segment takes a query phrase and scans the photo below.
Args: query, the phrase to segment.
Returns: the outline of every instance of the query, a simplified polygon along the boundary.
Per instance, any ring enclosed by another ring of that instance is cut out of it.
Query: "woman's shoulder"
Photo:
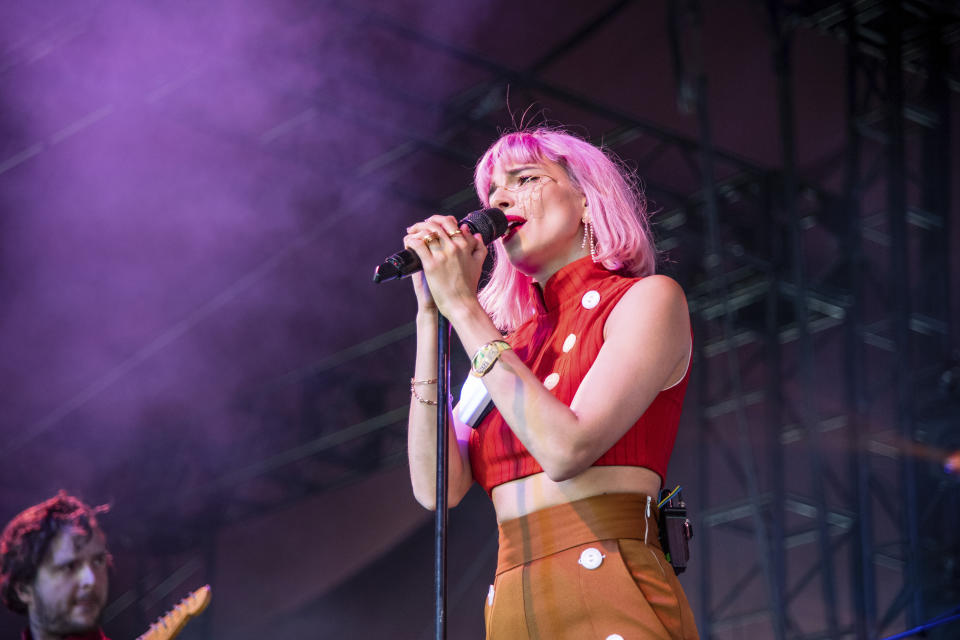
[[[618,315],[626,320],[653,315],[669,322],[681,320],[689,324],[689,313],[685,294],[681,286],[671,277],[661,274],[654,274],[645,277],[634,279],[616,305],[611,314],[611,320],[616,321]]]
[[[660,293],[666,295],[679,295],[685,297],[683,290],[679,283],[670,276],[663,274],[652,274],[647,276],[632,278],[634,282],[632,289],[643,290]]]

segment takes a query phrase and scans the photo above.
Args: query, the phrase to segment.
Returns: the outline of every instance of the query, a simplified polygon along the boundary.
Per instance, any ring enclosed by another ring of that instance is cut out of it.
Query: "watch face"
[[[475,355],[471,364],[472,372],[478,376],[482,376],[490,370],[499,358],[501,352],[510,348],[509,344],[503,341],[498,341],[481,346]]]
[[[496,345],[492,344],[485,345],[479,353],[474,365],[475,370],[479,373],[485,373],[495,362],[499,354],[499,350]]]

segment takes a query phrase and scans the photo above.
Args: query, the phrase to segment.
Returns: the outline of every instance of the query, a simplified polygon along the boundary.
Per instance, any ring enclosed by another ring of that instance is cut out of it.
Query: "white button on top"
[[[566,338],[563,344],[562,349],[564,353],[569,352],[574,346],[577,340],[576,335],[571,333]]]
[[[489,606],[492,606],[494,599],[495,591],[493,585],[490,585],[489,588],[487,598],[487,602]]]
[[[545,378],[543,383],[545,387],[549,390],[554,388],[558,383],[560,377],[558,373],[554,372],[549,375]]]
[[[586,309],[591,309],[595,307],[599,303],[600,299],[600,294],[595,290],[591,290],[584,294],[581,301],[582,306]]]
[[[585,568],[589,570],[593,570],[597,568],[602,564],[604,557],[599,550],[593,547],[591,547],[584,550],[581,554],[578,563]]]
[[[615,633],[608,636],[605,640],[624,640],[623,636],[620,635]]]

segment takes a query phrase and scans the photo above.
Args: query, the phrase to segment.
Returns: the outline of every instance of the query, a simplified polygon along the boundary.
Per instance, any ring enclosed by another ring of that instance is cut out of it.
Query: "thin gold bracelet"
[[[438,400],[432,400],[426,399],[419,395],[415,387],[411,386],[411,390],[412,394],[417,401],[423,404],[434,406],[438,404]]]
[[[432,379],[418,380],[411,378],[410,383],[410,390],[412,394],[417,401],[423,404],[434,406],[438,404],[438,400],[431,400],[423,398],[418,392],[416,388],[417,385],[425,385],[434,384],[438,382],[437,378]]]

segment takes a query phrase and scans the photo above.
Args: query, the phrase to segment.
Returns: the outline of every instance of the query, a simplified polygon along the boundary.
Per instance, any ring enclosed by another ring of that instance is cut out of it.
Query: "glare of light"
[[[944,464],[944,471],[949,474],[956,474],[960,473],[960,451],[956,451],[946,458]]]

